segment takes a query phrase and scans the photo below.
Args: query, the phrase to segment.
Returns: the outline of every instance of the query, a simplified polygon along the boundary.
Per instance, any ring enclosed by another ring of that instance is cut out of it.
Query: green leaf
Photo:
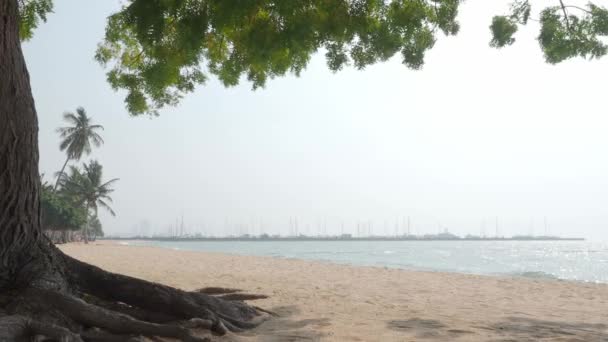
[[[27,41],[32,38],[33,32],[38,26],[41,21],[46,22],[48,13],[52,12],[53,4],[52,0],[23,0],[19,2],[19,8],[20,24],[19,31],[21,40]]]
[[[505,16],[495,16],[490,27],[492,35],[492,38],[490,42],[490,46],[497,48],[501,48],[506,46],[511,45],[515,42],[515,38],[512,36],[517,32],[518,28],[516,24],[509,18]]]

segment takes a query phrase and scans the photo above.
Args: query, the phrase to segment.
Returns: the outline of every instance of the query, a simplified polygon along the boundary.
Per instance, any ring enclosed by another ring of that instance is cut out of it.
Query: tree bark
[[[42,236],[40,221],[39,193],[40,183],[38,168],[38,122],[30,85],[29,77],[21,48],[18,29],[19,21],[17,0],[0,0],[0,211],[0,288],[10,287],[29,280],[25,271],[35,271],[24,266],[37,264],[36,259],[40,257],[38,243]]]

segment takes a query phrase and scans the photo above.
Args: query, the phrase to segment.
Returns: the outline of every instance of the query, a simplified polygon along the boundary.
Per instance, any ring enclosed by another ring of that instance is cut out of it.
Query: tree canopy
[[[225,86],[235,86],[244,76],[256,88],[264,86],[269,79],[291,73],[298,75],[304,70],[314,53],[323,49],[330,70],[337,71],[350,64],[359,69],[390,58],[399,52],[406,67],[418,69],[423,66],[425,54],[434,45],[438,34],[453,35],[459,31],[457,16],[461,0],[311,0],[293,1],[259,0],[128,0],[119,11],[109,17],[104,40],[99,44],[95,57],[108,70],[107,78],[113,89],[126,91],[125,105],[131,114],[157,114],[160,108],[177,103],[182,96],[207,80],[210,75],[217,77]],[[538,20],[541,26],[538,41],[548,63],[557,63],[573,57],[596,58],[606,55],[607,48],[602,39],[608,35],[608,10],[592,3],[582,7],[564,4],[562,0],[555,0],[555,5],[533,11],[531,0],[514,0],[508,14],[493,17],[490,27],[492,47],[500,48],[513,44],[518,28],[532,20]],[[22,0],[22,39],[30,39],[33,30],[52,8],[52,0]],[[539,19],[532,18],[533,13],[540,13]]]
[[[264,86],[267,80],[291,72],[297,75],[305,68],[312,55],[324,47],[329,68],[337,72],[348,62],[359,68],[388,59],[400,51],[404,64],[415,69],[422,67],[425,52],[434,45],[436,31],[454,35],[458,30],[456,19],[459,0],[429,1],[335,1],[318,0],[296,1],[183,0],[163,1],[135,0],[109,18],[104,42],[99,45],[95,58],[109,69],[108,80],[114,89],[127,89],[126,105],[131,114],[155,112],[160,107],[174,104],[184,93],[192,91],[197,84],[204,83],[209,75],[214,75],[226,86],[235,86],[244,75],[255,88]]]
[[[495,16],[490,27],[493,36],[490,45],[499,48],[513,44],[515,40],[514,36],[520,26],[525,25],[531,20],[539,21],[541,29],[537,39],[548,63],[555,64],[574,57],[580,57],[592,59],[606,55],[608,47],[603,40],[608,36],[608,9],[590,3],[583,7],[565,4],[562,0],[556,1],[556,5],[544,8],[540,12],[540,17],[536,19],[531,18],[532,6],[529,0],[517,0],[512,3],[510,13],[506,15]]]
[[[84,203],[87,210],[91,210],[96,214],[99,206],[108,211],[112,216],[116,215],[110,205],[112,202],[111,193],[115,190],[111,187],[119,180],[116,178],[104,182],[103,177],[103,168],[101,164],[94,159],[88,163],[83,165],[84,173],[79,168],[72,166],[69,173],[64,175],[61,181],[62,191],[72,198],[77,199],[82,203]]]
[[[43,229],[52,230],[70,230],[74,231],[82,228],[86,222],[86,208],[63,194],[55,192],[50,185],[43,184],[41,194],[41,222]]]

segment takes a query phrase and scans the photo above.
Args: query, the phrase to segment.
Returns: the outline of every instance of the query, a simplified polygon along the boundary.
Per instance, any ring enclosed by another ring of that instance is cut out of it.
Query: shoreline
[[[147,239],[133,239],[132,238],[115,240],[105,239],[97,241],[107,243],[138,247],[149,247],[166,249],[178,251],[185,251],[239,256],[283,259],[290,260],[299,260],[348,266],[355,267],[367,267],[384,268],[400,270],[412,272],[423,272],[472,275],[486,277],[496,277],[510,279],[524,279],[550,281],[560,281],[587,284],[601,284],[608,285],[608,281],[598,281],[579,279],[571,279],[561,278],[553,274],[540,271],[525,271],[506,273],[487,273],[450,270],[445,270],[413,266],[399,266],[392,264],[383,265],[377,264],[356,263],[351,261],[347,261],[299,257],[295,256],[271,255],[265,255],[250,253],[243,253],[227,251],[214,251],[191,249],[176,247],[169,247],[146,244],[156,242],[201,242],[198,240],[169,240]],[[233,240],[237,242],[300,242],[309,240],[261,241]],[[225,240],[201,240],[204,242],[228,242]],[[381,240],[363,240],[372,242]],[[503,241],[501,240],[487,240],[490,241]],[[463,241],[475,241],[473,240],[460,240]],[[541,240],[544,241],[555,241],[553,240]],[[322,240],[325,241],[334,241],[332,240]]]
[[[358,266],[298,259],[290,259],[267,256],[247,256],[210,252],[178,250],[151,246],[123,245],[116,242],[100,241],[88,245],[68,244],[59,247],[68,254],[113,272],[121,273],[189,290],[210,286],[236,287],[248,292],[268,295],[270,298],[252,302],[257,306],[280,313],[279,324],[270,322],[250,333],[234,337],[239,340],[282,341],[288,336],[297,336],[292,340],[335,341],[414,341],[420,339],[442,341],[448,340],[479,341],[502,339],[529,340],[572,340],[597,341],[608,340],[608,285],[559,280],[493,276],[430,271],[419,271],[370,266]]]

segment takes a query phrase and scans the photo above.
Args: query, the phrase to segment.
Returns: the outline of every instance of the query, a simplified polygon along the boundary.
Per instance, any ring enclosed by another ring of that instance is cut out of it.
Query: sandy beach
[[[227,340],[248,341],[543,341],[608,341],[608,285],[546,280],[492,277],[433,272],[423,272],[371,267],[355,267],[326,263],[297,260],[182,251],[150,247],[127,246],[105,241],[88,244],[70,244],[61,246],[62,250],[72,256],[110,271],[129,275],[189,290],[212,286],[235,287],[250,293],[266,294],[269,298],[255,301],[255,305],[274,311],[280,315],[250,333],[229,336]]]

